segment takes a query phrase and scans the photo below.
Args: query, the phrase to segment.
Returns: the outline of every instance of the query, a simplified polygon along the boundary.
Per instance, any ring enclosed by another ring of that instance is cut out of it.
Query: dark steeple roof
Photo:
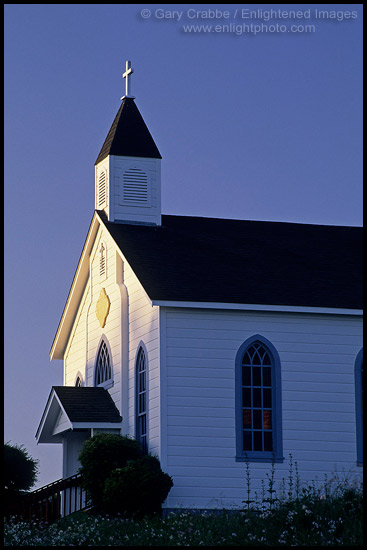
[[[156,145],[133,99],[125,96],[111,127],[95,163],[96,164],[103,160],[108,155],[113,155],[149,158],[162,158]]]

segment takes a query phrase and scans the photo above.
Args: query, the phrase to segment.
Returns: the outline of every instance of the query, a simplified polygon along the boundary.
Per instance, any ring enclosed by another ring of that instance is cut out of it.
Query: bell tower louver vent
[[[123,179],[123,202],[131,204],[132,203],[136,204],[145,205],[148,203],[148,178],[146,173],[142,170],[138,168],[130,168],[124,172]]]
[[[98,208],[102,208],[106,206],[106,172],[102,171],[99,176],[98,183]]]

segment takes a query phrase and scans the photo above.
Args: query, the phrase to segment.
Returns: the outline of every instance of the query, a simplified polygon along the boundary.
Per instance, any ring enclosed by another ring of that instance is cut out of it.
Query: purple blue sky
[[[5,12],[5,441],[24,445],[30,454],[41,461],[38,487],[62,476],[61,445],[35,445],[35,434],[52,385],[62,385],[62,361],[49,362],[49,353],[94,210],[94,163],[124,94],[125,59],[133,61],[132,91],[138,107],[162,155],[162,213],[170,214],[337,225],[362,225],[362,4],[304,5],[153,4],[7,4]],[[283,16],[257,11],[257,19],[249,19],[242,10],[282,10]],[[187,32],[186,25],[212,25],[212,32]],[[297,20],[288,18],[285,14],[295,10],[301,13]],[[303,32],[290,32],[293,24],[303,26]],[[210,19],[210,10],[220,10]],[[316,9],[326,12],[321,19]]]

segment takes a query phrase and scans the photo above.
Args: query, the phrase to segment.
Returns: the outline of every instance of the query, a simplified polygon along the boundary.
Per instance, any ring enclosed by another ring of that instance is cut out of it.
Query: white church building
[[[50,353],[51,360],[63,360],[63,386],[52,387],[36,435],[37,442],[63,444],[63,478],[78,472],[78,455],[85,440],[98,432],[105,431],[135,437],[148,452],[158,456],[163,470],[172,476],[174,483],[164,507],[201,509],[242,508],[246,493],[245,461],[250,465],[252,488],[258,491],[274,463],[278,481],[289,476],[289,456],[297,464],[301,481],[308,482],[337,474],[361,478],[363,461],[362,440],[362,228],[168,215],[161,214],[161,155],[129,91],[128,84],[132,70],[129,62],[125,72],[127,91],[95,163],[95,209]]]

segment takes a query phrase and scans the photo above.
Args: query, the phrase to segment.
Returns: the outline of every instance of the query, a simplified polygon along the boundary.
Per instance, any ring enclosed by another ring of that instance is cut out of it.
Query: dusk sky
[[[239,4],[11,4],[5,5],[5,422],[5,441],[25,446],[32,457],[40,460],[38,487],[62,477],[62,446],[36,443],[35,436],[52,385],[62,385],[62,361],[49,362],[50,351],[94,211],[94,164],[126,89],[122,76],[127,58],[133,63],[132,94],[163,158],[162,163],[162,213],[167,214],[334,225],[362,226],[362,4],[259,4],[253,5]]]

